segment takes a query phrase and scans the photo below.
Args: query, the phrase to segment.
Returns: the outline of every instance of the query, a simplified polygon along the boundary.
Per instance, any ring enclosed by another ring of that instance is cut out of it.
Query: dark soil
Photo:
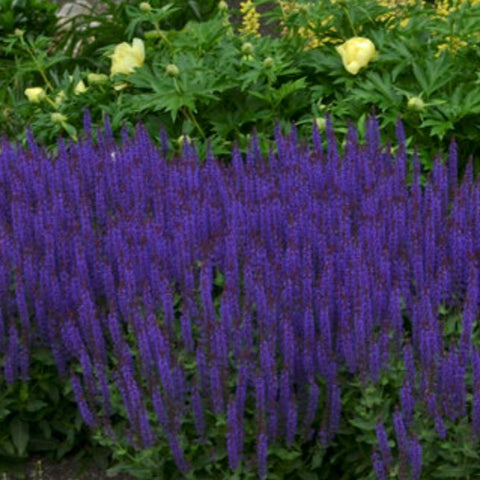
[[[5,472],[0,469],[0,479],[3,480],[134,480],[131,476],[124,474],[112,476],[108,476],[105,472],[106,469],[96,465],[92,461],[86,464],[73,458],[67,458],[57,463],[51,462],[41,457],[36,457],[31,459],[27,465],[20,467],[14,471]]]

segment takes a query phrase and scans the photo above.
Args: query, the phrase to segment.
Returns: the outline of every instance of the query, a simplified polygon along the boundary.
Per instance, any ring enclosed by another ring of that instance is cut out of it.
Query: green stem
[[[159,37],[163,40],[170,49],[172,48],[172,45],[171,44],[164,33],[163,33],[159,27],[158,23],[153,19],[153,15],[152,13],[148,13],[151,18],[151,22],[153,26],[155,31]]]
[[[182,107],[182,112],[186,117],[186,118],[190,120],[199,132],[201,136],[205,141],[206,137],[206,136],[202,128],[201,128],[192,112],[188,108],[184,107]]]
[[[37,69],[44,81],[46,86],[53,92],[54,88],[50,81],[49,81],[47,77],[44,69],[40,64],[33,51],[28,44],[26,44],[22,36],[22,42],[24,45],[28,53],[32,59]]]

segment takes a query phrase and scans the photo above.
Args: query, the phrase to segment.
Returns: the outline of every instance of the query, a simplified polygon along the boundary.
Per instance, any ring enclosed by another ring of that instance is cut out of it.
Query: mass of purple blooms
[[[30,138],[28,149],[3,141],[0,153],[0,346],[6,383],[28,378],[30,351],[40,345],[51,348],[61,375],[69,379],[86,425],[109,427],[112,387],[119,391],[130,422],[128,439],[139,448],[153,446],[160,438],[167,442],[180,472],[191,468],[179,441],[184,416],[192,416],[199,441],[207,434],[207,415],[224,414],[227,421],[225,445],[231,470],[237,467],[244,454],[246,404],[254,405],[257,449],[251,463],[263,479],[267,474],[269,445],[275,442],[316,441],[327,447],[333,440],[341,421],[342,371],[374,383],[394,359],[403,361],[406,371],[397,411],[377,424],[378,447],[372,453],[372,466],[379,480],[386,479],[394,458],[388,441],[394,440],[401,467],[419,480],[422,463],[422,446],[410,427],[417,403],[425,404],[441,438],[445,436],[444,420],[468,416],[475,434],[480,435],[480,355],[471,339],[479,302],[480,216],[480,184],[469,165],[460,183],[457,175],[456,146],[452,143],[447,162],[438,161],[422,186],[418,159],[408,160],[402,126],[397,126],[397,148],[381,148],[376,119],[368,120],[365,146],[351,127],[342,154],[338,150],[330,121],[327,126],[325,151],[318,130],[314,129],[312,147],[298,140],[294,129],[285,137],[278,126],[268,159],[263,157],[254,138],[245,159],[236,148],[228,164],[210,156],[200,161],[193,146],[185,144],[182,158],[170,159],[165,148],[157,148],[140,125],[132,138],[125,134],[118,145],[108,131],[90,133],[76,144],[59,143],[58,153],[52,158]],[[462,335],[456,344],[447,344],[438,312],[440,305],[463,307]],[[394,437],[388,438],[385,423],[393,424]],[[467,393],[473,393],[472,409],[467,408]],[[473,372],[473,383],[465,380],[467,370]]]

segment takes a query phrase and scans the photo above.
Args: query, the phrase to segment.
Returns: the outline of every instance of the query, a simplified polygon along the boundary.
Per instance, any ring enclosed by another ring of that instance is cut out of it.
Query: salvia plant
[[[62,380],[69,381],[85,424],[95,431],[99,442],[114,448],[119,468],[143,478],[246,478],[364,479],[476,478],[480,473],[475,450],[480,432],[480,360],[477,326],[479,290],[480,184],[469,163],[462,182],[458,181],[456,144],[452,143],[447,161],[436,158],[431,174],[422,187],[418,157],[409,170],[402,124],[397,123],[397,151],[382,147],[376,118],[367,120],[365,144],[360,144],[354,127],[349,129],[344,150],[338,150],[331,122],[327,118],[326,149],[315,126],[311,144],[299,141],[294,126],[286,137],[277,126],[268,157],[262,156],[255,137],[244,159],[237,148],[227,164],[209,154],[202,161],[187,140],[181,158],[169,158],[166,135],[162,134],[164,148],[156,148],[141,124],[133,137],[124,133],[121,144],[114,142],[108,121],[103,132],[93,130],[86,113],[85,134],[77,143],[59,141],[58,155],[52,157],[29,136],[28,149],[3,140],[0,152],[0,351],[4,386],[29,379],[32,351],[50,348]]]

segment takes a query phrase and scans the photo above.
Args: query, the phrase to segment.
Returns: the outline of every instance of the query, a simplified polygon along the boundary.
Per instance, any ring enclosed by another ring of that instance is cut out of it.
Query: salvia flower
[[[236,147],[229,165],[215,160],[210,150],[202,163],[192,142],[183,143],[183,161],[168,161],[168,139],[162,134],[162,147],[157,149],[141,126],[131,138],[125,130],[118,146],[107,121],[104,133],[92,131],[91,120],[85,115],[85,131],[93,137],[68,146],[60,140],[56,156],[48,156],[28,131],[26,149],[2,141],[0,152],[0,293],[0,345],[6,382],[27,378],[30,352],[40,344],[51,349],[61,375],[70,378],[80,410],[88,425],[107,425],[111,405],[110,388],[116,389],[127,413],[129,438],[135,448],[167,439],[179,470],[188,471],[188,453],[181,428],[188,416],[201,440],[206,435],[211,413],[227,416],[225,444],[232,470],[239,462],[265,476],[269,445],[311,439],[313,428],[319,441],[328,449],[341,424],[343,394],[339,374],[347,369],[362,379],[380,379],[391,361],[405,366],[405,377],[399,394],[399,407],[391,420],[399,452],[399,476],[420,475],[422,453],[413,431],[417,404],[425,403],[440,438],[447,434],[443,420],[465,417],[471,403],[472,432],[480,433],[480,355],[472,345],[473,327],[478,311],[478,270],[475,239],[480,235],[479,184],[470,165],[460,183],[458,177],[456,143],[451,144],[448,163],[437,161],[425,185],[420,184],[420,163],[415,158],[411,185],[407,185],[408,162],[403,127],[397,124],[398,148],[396,152],[381,147],[378,123],[374,118],[367,123],[365,148],[353,128],[349,129],[344,154],[338,148],[330,118],[326,116],[325,135],[313,124],[313,149],[300,147],[295,128],[287,137],[275,128],[275,146],[265,159],[254,136],[245,160]],[[464,302],[464,323],[458,349],[446,346],[437,312],[441,302],[452,306]],[[387,425],[377,430],[378,443],[372,460],[379,479],[390,473]],[[257,450],[246,459],[247,424],[254,417]],[[404,333],[404,313],[411,319],[408,339]]]

